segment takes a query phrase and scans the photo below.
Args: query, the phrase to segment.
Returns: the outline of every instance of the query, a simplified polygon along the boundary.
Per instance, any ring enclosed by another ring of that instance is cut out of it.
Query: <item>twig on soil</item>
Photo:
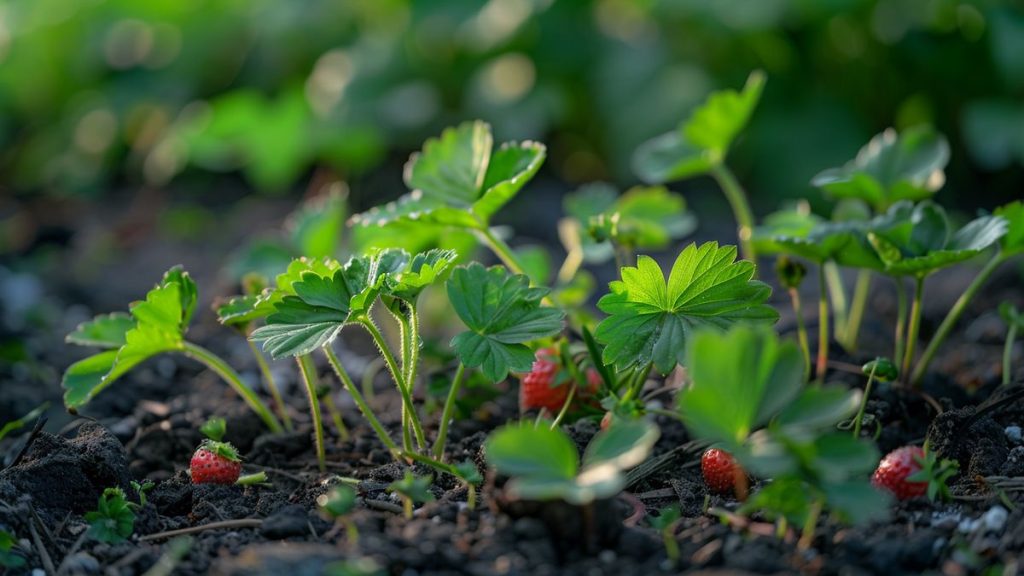
[[[192,527],[167,531],[143,536],[138,540],[143,541],[149,541],[165,539],[183,535],[198,533],[203,531],[217,529],[258,528],[263,524],[263,520],[259,519],[237,519],[233,520],[220,521]]]
[[[159,559],[143,576],[170,576],[181,561],[188,553],[191,549],[193,542],[191,537],[186,536],[175,540],[169,543],[166,551]]]
[[[627,479],[626,488],[633,486],[648,476],[657,472],[670,465],[677,455],[687,452],[697,452],[707,445],[707,442],[701,441],[691,441],[667,452],[653,459],[643,462],[627,474]],[[699,464],[699,461],[684,463],[683,468],[690,467]]]
[[[248,467],[261,471],[278,475],[289,479],[299,483],[305,483],[306,479],[297,474],[294,474],[281,469],[253,464],[247,464]]]
[[[51,576],[56,576],[56,571],[52,559],[44,545],[38,531],[35,526],[35,522],[30,518],[28,523],[31,537],[34,545],[38,550],[42,564],[46,573]]]
[[[377,510],[391,512],[397,514],[403,514],[404,512],[402,507],[392,503],[378,500],[365,500],[364,503],[369,508]]]
[[[68,562],[73,555],[78,552],[78,551],[87,538],[89,531],[88,529],[82,531],[81,535],[77,538],[70,548],[65,554],[60,564],[57,568],[56,573],[59,576],[65,572]]]
[[[667,498],[676,496],[676,491],[672,488],[665,488],[645,492],[638,494],[637,497],[641,500],[649,500]]]
[[[24,444],[10,464],[5,470],[14,467],[19,463],[35,440],[38,436],[48,419],[45,415],[41,415],[37,420]]]

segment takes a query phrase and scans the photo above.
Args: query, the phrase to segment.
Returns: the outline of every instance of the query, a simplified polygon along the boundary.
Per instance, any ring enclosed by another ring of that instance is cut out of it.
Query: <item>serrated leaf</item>
[[[575,444],[559,429],[553,430],[545,426],[535,428],[530,424],[513,424],[498,429],[489,436],[485,445],[485,454],[488,464],[503,475],[514,477],[525,477],[558,480],[572,480],[579,470],[579,457]]]
[[[511,275],[502,267],[498,266],[487,269],[475,262],[466,267],[455,268],[447,283],[448,295],[454,309],[469,330],[458,335],[452,341],[452,345],[463,363],[468,367],[480,367],[484,374],[494,381],[504,380],[509,371],[527,371],[532,364],[533,356],[525,342],[552,335],[561,330],[564,313],[556,309],[541,306],[541,300],[548,290],[531,287],[526,275]]]
[[[928,127],[920,126],[904,131],[901,135],[890,129],[877,135],[861,149],[855,159],[841,167],[825,170],[812,179],[812,185],[820,187],[835,198],[857,198],[867,202],[881,212],[900,200],[922,200],[932,195],[944,182],[943,170],[949,159],[949,145],[944,137]]]
[[[546,147],[539,143],[527,141],[520,143],[505,143],[491,156],[483,186],[483,193],[473,205],[472,211],[486,222],[502,207],[517,194],[522,187],[536,174],[546,157]]]
[[[244,327],[259,319],[264,318],[273,312],[274,308],[267,294],[250,294],[248,295],[234,296],[216,306],[217,319],[222,324],[227,326]]]
[[[622,371],[652,363],[662,373],[667,373],[684,360],[688,341],[694,331],[701,328],[725,329],[739,322],[772,323],[778,320],[778,313],[765,303],[772,291],[765,283],[752,280],[755,265],[746,261],[735,261],[737,252],[734,246],[719,247],[715,241],[698,247],[693,243],[679,254],[667,282],[660,268],[654,260],[646,256],[639,257],[636,267],[626,267],[621,270],[622,280],[609,283],[610,293],[599,299],[598,308],[610,315],[598,325],[594,336],[605,346],[604,360]]]
[[[370,226],[385,226],[392,223],[405,221],[414,222],[418,224],[470,228],[481,228],[481,223],[467,209],[450,207],[439,200],[426,197],[418,190],[401,197],[394,201],[371,209],[352,218],[353,225]]]
[[[384,290],[387,294],[410,302],[414,301],[425,288],[441,280],[458,258],[457,253],[453,250],[433,249],[414,255],[406,267],[400,271],[389,273],[384,280]]]
[[[410,189],[423,191],[423,196],[458,206],[468,207],[477,200],[485,178],[493,144],[490,126],[482,121],[463,122],[457,127],[445,129],[439,138],[432,138],[426,141],[421,152],[413,155],[405,167],[405,182]]]
[[[724,443],[735,449],[758,427],[764,425],[798,396],[804,383],[802,354],[794,342],[781,342],[772,330],[738,326],[723,334],[713,331],[700,332],[692,340],[686,362],[692,382],[691,386],[679,394],[679,406],[683,419],[691,433],[698,437]]]
[[[179,305],[179,331],[184,332],[190,323],[198,299],[197,286],[188,273],[180,266],[175,266],[166,272],[160,284],[165,287],[170,284],[176,284],[180,287],[178,289]]]
[[[94,346],[102,348],[118,348],[125,343],[125,334],[135,326],[135,320],[131,315],[121,312],[99,315],[92,320],[79,324],[75,330],[66,337],[65,342],[83,346]]]

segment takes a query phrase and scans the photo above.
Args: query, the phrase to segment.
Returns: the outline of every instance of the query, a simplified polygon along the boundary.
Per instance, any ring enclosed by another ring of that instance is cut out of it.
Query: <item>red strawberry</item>
[[[189,471],[193,484],[234,484],[240,476],[242,466],[240,457],[236,449],[230,443],[205,440],[196,451],[191,459]]]
[[[522,411],[547,408],[551,413],[557,413],[564,404],[570,388],[566,383],[552,385],[560,369],[559,354],[555,348],[545,348],[537,351],[531,371],[522,377],[520,392],[520,407]]]
[[[745,472],[728,452],[713,447],[704,452],[701,459],[701,467],[704,481],[712,492],[724,495],[735,493],[740,500],[745,499],[747,491],[747,478]]]
[[[883,458],[872,477],[872,485],[890,491],[900,500],[904,500],[924,495],[928,487],[928,481],[920,482],[908,481],[908,477],[922,469],[921,462],[925,457],[924,449],[917,446],[905,446],[892,451]]]

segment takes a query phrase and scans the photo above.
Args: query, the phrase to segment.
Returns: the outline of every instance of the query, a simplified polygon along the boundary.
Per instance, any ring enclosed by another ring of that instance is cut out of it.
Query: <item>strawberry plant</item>
[[[26,562],[25,558],[16,551],[17,541],[13,534],[5,530],[0,529],[0,567],[14,569],[24,567]]]
[[[890,491],[899,501],[926,495],[930,499],[952,500],[947,482],[960,471],[957,461],[945,459],[939,460],[934,453],[917,446],[905,446],[892,451],[883,458],[872,476],[872,484],[881,489]]]
[[[168,271],[158,285],[147,293],[145,300],[131,304],[129,314],[117,312],[99,316],[78,326],[67,338],[68,343],[102,348],[104,351],[74,363],[65,372],[62,385],[66,391],[64,397],[65,405],[72,410],[80,408],[130,370],[155,355],[168,352],[179,353],[200,362],[223,379],[256,412],[270,431],[282,431],[281,424],[259,397],[224,360],[210,351],[186,339],[185,335],[193,315],[197,298],[197,288],[190,276],[178,266]]]
[[[725,161],[732,144],[747,125],[760,99],[765,81],[764,73],[757,71],[750,75],[742,91],[726,90],[712,93],[702,105],[698,107],[675,130],[647,142],[637,150],[634,159],[634,169],[642,179],[653,184],[685,179],[707,174],[716,180],[730,203],[738,226],[738,236],[744,258],[755,263],[756,253],[751,237],[755,223],[746,194]]]
[[[854,417],[853,426],[853,438],[859,438],[864,415],[867,403],[871,393],[873,383],[876,379],[883,382],[895,381],[899,375],[899,371],[893,362],[886,358],[880,357],[866,363],[862,367],[862,372],[868,377],[857,413]]]
[[[387,487],[387,491],[398,495],[402,501],[405,518],[410,520],[413,516],[414,504],[430,502],[435,500],[435,495],[429,490],[433,480],[432,476],[417,476],[407,469],[402,478],[392,483]]]
[[[662,508],[656,516],[652,516],[649,520],[650,525],[661,534],[663,545],[670,563],[673,566],[678,563],[680,555],[678,544],[676,540],[675,531],[682,517],[678,504]]]
[[[324,517],[345,528],[348,541],[352,546],[358,542],[358,527],[347,517],[355,508],[357,495],[355,489],[346,484],[338,484],[327,493],[317,497],[317,505]]]
[[[134,509],[137,505],[128,501],[123,491],[119,488],[106,488],[100,497],[96,510],[86,513],[85,518],[90,525],[89,533],[91,537],[101,542],[110,543],[122,542],[133,534],[136,517]]]

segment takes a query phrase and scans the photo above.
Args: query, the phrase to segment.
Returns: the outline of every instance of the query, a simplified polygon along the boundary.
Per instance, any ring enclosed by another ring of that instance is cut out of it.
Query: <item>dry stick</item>
[[[45,415],[41,415],[37,420],[25,443],[10,464],[5,470],[15,467],[19,463],[38,436],[48,419]]]
[[[198,526],[161,532],[140,537],[139,541],[150,541],[171,538],[177,536],[192,534],[215,529],[259,528],[264,521],[260,519],[236,519],[209,523]]]
[[[29,518],[29,528],[32,539],[35,546],[38,549],[44,569],[48,575],[53,576],[57,574],[52,560],[40,537],[33,520]]]
[[[60,564],[57,568],[56,573],[59,576],[65,572],[68,563],[70,559],[80,548],[88,536],[90,530],[84,530],[80,536],[75,541],[64,557]]]

